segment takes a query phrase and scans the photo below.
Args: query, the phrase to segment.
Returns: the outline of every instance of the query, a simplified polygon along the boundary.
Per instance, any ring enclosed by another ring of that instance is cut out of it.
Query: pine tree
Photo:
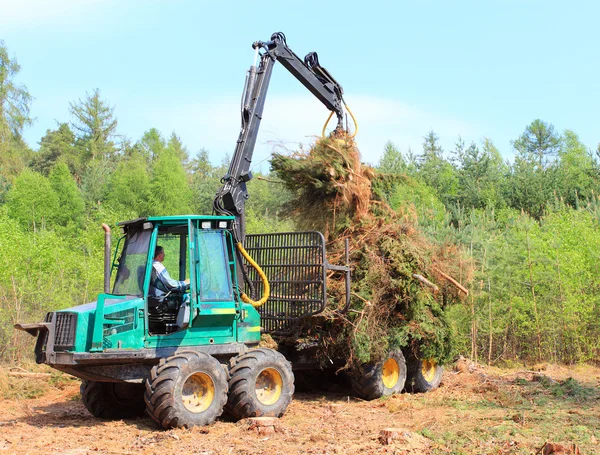
[[[391,174],[403,174],[410,173],[409,169],[409,165],[403,155],[392,142],[388,141],[385,146],[383,155],[379,163],[378,168],[381,172]]]
[[[21,69],[16,59],[10,59],[8,55],[8,51],[4,44],[4,41],[0,40],[0,144],[4,144],[8,143],[12,140],[18,140],[22,139],[23,128],[32,123],[32,119],[29,115],[32,98],[25,86],[17,85],[14,79]]]
[[[30,158],[31,152],[23,140],[22,135],[24,127],[32,124],[33,120],[30,116],[30,106],[32,99],[26,87],[15,82],[15,78],[20,70],[20,66],[16,60],[9,57],[4,41],[0,40],[0,175],[11,180],[26,166]]]
[[[191,160],[188,169],[190,174],[191,204],[193,213],[202,214],[210,214],[213,210],[213,203],[216,192],[223,185],[219,182],[227,169],[227,164],[218,167],[214,167],[209,160],[209,152],[205,149],[201,149],[195,158]]]
[[[556,187],[556,162],[555,158],[561,144],[561,139],[554,131],[553,126],[539,120],[534,120],[517,140],[512,142],[516,152],[515,159],[511,172],[509,185],[511,189],[509,198],[512,207],[522,210],[539,219],[554,199],[553,191]]]
[[[181,141],[180,137],[173,131],[168,141],[167,146],[175,155],[183,165],[185,167],[187,167],[189,159],[189,156],[186,148]]]
[[[114,107],[109,106],[107,102],[101,99],[99,89],[95,89],[92,94],[88,94],[85,100],[80,100],[76,103],[70,103],[70,113],[75,118],[71,124],[77,133],[77,137],[85,153],[84,160],[91,160],[112,158],[117,151],[117,148],[113,140],[117,138],[116,130],[117,126],[117,121],[114,117]]]
[[[443,157],[443,150],[439,143],[439,137],[432,131],[424,137],[423,148],[423,153],[419,156],[418,175],[422,181],[436,190],[439,196],[446,205],[450,204],[456,199],[458,186],[458,179],[454,167]]]
[[[156,128],[152,128],[145,132],[142,137],[137,143],[137,145],[149,165],[156,161],[166,149],[167,147],[166,143],[160,132]]]
[[[553,125],[544,122],[539,119],[535,119],[531,124],[527,126],[525,131],[513,144],[516,150],[524,155],[528,155],[536,159],[540,168],[546,168],[551,160],[556,156],[559,150],[561,140],[560,136],[555,133]]]
[[[45,136],[41,138],[39,151],[34,156],[32,162],[32,168],[37,171],[47,176],[56,163],[61,162],[66,163],[71,173],[79,178],[84,165],[81,152],[76,146],[76,138],[68,123],[61,123],[57,130],[47,130]]]
[[[486,139],[481,150],[474,142],[459,154],[458,191],[458,199],[463,206],[478,208],[502,208],[505,204],[502,191],[502,180],[506,171],[504,164],[498,151],[488,138]]]

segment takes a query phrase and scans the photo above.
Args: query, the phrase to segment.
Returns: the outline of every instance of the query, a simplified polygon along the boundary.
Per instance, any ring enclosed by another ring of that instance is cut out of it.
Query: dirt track
[[[147,418],[119,421],[103,421],[93,418],[79,401],[79,382],[70,380],[36,399],[3,400],[0,410],[0,454],[155,454],[159,455],[180,454],[326,454],[349,453],[434,454],[533,454],[547,441],[577,445],[583,454],[600,454],[600,369],[589,367],[570,369],[563,367],[548,367],[539,377],[528,371],[506,371],[463,368],[461,372],[446,372],[442,386],[436,392],[420,395],[404,394],[372,402],[365,402],[349,396],[346,390],[316,394],[298,394],[274,433],[262,435],[251,429],[247,421],[235,422],[223,417],[214,426],[182,430],[161,431]],[[387,446],[379,440],[380,430],[390,427],[411,430]]]

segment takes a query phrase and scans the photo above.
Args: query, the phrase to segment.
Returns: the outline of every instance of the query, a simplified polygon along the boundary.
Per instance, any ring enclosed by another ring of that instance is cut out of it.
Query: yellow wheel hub
[[[384,363],[382,369],[382,379],[385,387],[389,389],[393,388],[397,383],[399,379],[400,369],[397,361],[392,358],[388,358]]]
[[[276,403],[279,399],[282,393],[283,383],[282,377],[279,371],[273,368],[266,368],[260,372],[257,378],[255,391],[257,399],[264,405],[268,406]]]
[[[424,378],[428,383],[432,382],[435,378],[437,363],[434,359],[429,359],[427,360],[422,360],[422,366],[421,371]]]
[[[182,401],[185,408],[192,413],[200,413],[205,411],[209,408],[215,397],[215,384],[213,380],[208,374],[202,372],[198,372],[189,376],[183,385],[182,394]]]

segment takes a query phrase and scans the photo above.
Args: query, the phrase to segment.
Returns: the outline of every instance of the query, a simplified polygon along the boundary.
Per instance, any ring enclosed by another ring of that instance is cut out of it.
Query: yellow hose
[[[332,111],[331,111],[323,127],[322,132],[322,136],[324,139],[325,135],[325,131],[328,124],[330,120],[331,119],[334,112]]]
[[[244,248],[241,242],[237,242],[237,247],[246,260],[254,267],[262,281],[264,286],[263,295],[261,299],[257,301],[252,300],[251,298],[244,293],[241,294],[241,297],[244,302],[250,304],[254,307],[258,307],[262,305],[266,302],[270,295],[270,286],[267,278],[265,274],[261,268],[250,256]]]
[[[346,109],[350,115],[353,121],[355,126],[355,130],[353,134],[349,137],[353,138],[355,137],[359,129],[357,120],[356,119],[352,112],[344,100],[342,100]],[[331,111],[323,127],[322,132],[322,136],[324,139],[325,135],[325,132],[328,124],[332,117],[334,112],[332,111]]]
[[[344,105],[351,117],[353,121],[355,126],[355,130],[354,132],[351,136],[351,138],[354,138],[356,135],[359,129],[357,120],[348,106],[344,100]]]

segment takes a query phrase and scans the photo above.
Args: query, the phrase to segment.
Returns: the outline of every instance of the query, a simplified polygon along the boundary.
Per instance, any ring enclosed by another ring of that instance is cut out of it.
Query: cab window
[[[163,226],[159,227],[156,245],[163,247],[165,255],[163,264],[168,271],[170,276],[175,280],[182,281],[189,277],[186,260],[186,256],[188,245],[188,228],[186,224],[182,226]]]
[[[113,294],[128,295],[143,295],[143,287],[146,270],[146,265],[151,234],[152,230],[143,230],[141,226],[131,226],[128,230],[127,235],[123,249],[119,257],[117,274],[114,285]]]
[[[228,262],[226,246],[226,239],[224,231],[215,230],[213,231],[199,231],[198,241],[199,245],[200,261],[200,297],[201,301],[233,301],[230,268]]]

